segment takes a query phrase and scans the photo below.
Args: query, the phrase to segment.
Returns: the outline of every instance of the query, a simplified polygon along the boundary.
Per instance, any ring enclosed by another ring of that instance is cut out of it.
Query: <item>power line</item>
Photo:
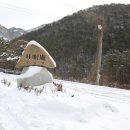
[[[64,2],[62,2],[58,0],[60,4],[70,8],[76,10],[80,10],[78,9],[72,5]]]
[[[6,8],[9,9],[18,11],[23,12],[30,14],[38,15],[51,17],[55,17],[58,16],[56,17],[61,16],[60,14],[56,14],[47,12],[43,12],[29,9],[21,7],[20,7],[13,5],[5,3],[1,3],[0,1],[0,7]]]
[[[63,3],[63,5],[72,9],[77,10],[78,10],[78,9],[71,5],[66,3]]]

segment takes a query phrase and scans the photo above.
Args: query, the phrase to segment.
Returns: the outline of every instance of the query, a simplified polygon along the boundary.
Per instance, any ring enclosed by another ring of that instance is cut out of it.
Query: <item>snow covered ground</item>
[[[21,90],[20,92],[17,87],[16,80],[18,76],[17,75],[13,75],[2,73],[0,73],[0,130],[130,130],[130,91],[118,89],[92,85],[73,82],[56,80],[56,82],[62,82],[64,88],[64,92],[51,92],[49,88],[52,86],[50,84],[46,85],[46,91],[42,91],[44,92],[38,96],[33,92],[29,92]],[[11,82],[10,87],[3,83],[3,79],[6,79]]]

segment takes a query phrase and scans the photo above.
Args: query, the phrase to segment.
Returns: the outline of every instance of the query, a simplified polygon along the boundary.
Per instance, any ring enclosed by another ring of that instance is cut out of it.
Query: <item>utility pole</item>
[[[97,55],[96,64],[97,62],[96,69],[96,84],[99,85],[100,77],[101,61],[102,57],[102,45],[103,33],[103,29],[101,25],[98,25],[98,38],[97,51]]]

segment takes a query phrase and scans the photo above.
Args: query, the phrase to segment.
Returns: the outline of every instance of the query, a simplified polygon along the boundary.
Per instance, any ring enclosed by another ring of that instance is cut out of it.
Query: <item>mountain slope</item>
[[[4,27],[5,26],[0,25],[0,38],[2,38],[7,41],[13,40],[13,39],[17,38],[26,33],[26,31],[22,29],[18,28],[13,28],[15,27],[8,29]]]
[[[31,32],[36,31],[44,27],[46,25],[44,24],[40,25],[40,26],[27,30],[27,32]]]
[[[88,45],[92,48],[93,44],[92,43],[96,44],[96,42],[97,24],[102,24],[101,20],[104,20],[105,25],[104,42],[104,52],[105,52],[111,48],[116,49],[124,50],[130,48],[130,43],[129,45],[130,38],[129,34],[130,28],[130,5],[116,4],[112,4],[110,5],[95,6],[84,10],[80,11],[70,16],[67,16],[58,21],[51,24],[49,24],[44,27],[43,28],[33,32],[29,33],[21,38],[22,40],[22,38],[29,41],[33,39],[50,48],[50,44],[54,44],[56,45],[61,43],[64,47],[66,43],[67,44],[74,46],[75,44],[79,44],[79,46],[84,46],[82,45],[86,44],[85,50]]]

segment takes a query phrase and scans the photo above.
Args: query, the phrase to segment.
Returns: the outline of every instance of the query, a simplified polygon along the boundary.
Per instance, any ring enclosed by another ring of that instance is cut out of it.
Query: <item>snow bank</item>
[[[16,80],[18,76],[14,75],[8,75],[0,72],[0,80],[5,78],[11,81],[11,87],[7,87],[2,83],[0,81],[0,130],[130,130],[130,124],[129,126],[130,118],[130,91],[128,91],[116,89],[116,96],[112,94],[113,89],[109,88],[77,83],[69,82],[62,81],[65,91],[64,93],[59,92],[51,93],[48,92],[48,89],[39,96],[36,96],[34,92],[29,93],[25,91],[19,91],[16,86]],[[108,96],[107,92],[113,101],[108,98],[106,99],[105,95]],[[120,99],[117,95],[120,95]],[[114,100],[115,98],[120,100]],[[125,99],[128,102],[124,102]],[[47,84],[47,89],[49,86]],[[100,95],[104,94],[104,96]]]

